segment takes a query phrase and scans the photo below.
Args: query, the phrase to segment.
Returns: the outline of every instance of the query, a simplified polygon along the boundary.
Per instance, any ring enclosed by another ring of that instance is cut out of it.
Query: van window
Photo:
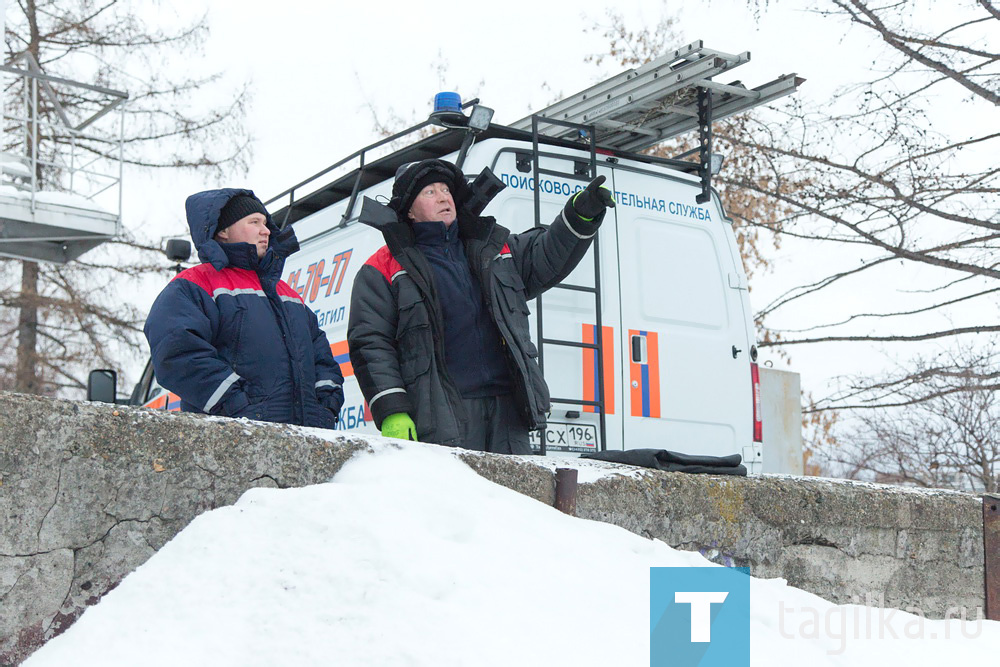
[[[157,397],[165,391],[156,381],[154,377],[150,386],[149,391],[146,397],[146,401],[152,400]]]
[[[673,223],[667,224],[661,219],[638,217],[626,225],[632,229],[639,259],[638,274],[645,286],[640,291],[640,310],[643,317],[648,319],[714,329],[728,326],[726,298],[718,255],[713,238],[706,229]]]

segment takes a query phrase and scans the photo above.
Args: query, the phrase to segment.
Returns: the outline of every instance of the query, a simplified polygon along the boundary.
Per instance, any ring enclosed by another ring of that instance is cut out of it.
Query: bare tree
[[[793,216],[794,208],[786,201],[800,185],[784,178],[775,169],[770,156],[757,150],[749,134],[752,128],[764,123],[754,111],[714,123],[715,138],[713,151],[725,156],[720,176],[716,179],[727,212],[733,220],[739,250],[748,278],[774,269],[770,256],[781,246],[783,221]],[[608,51],[590,56],[587,61],[599,65],[608,59],[623,66],[632,67],[646,63],[680,44],[680,39],[675,31],[676,21],[669,13],[670,7],[664,2],[660,20],[633,31],[620,12],[610,9],[605,12],[605,19],[592,27],[591,31],[600,33],[608,42]],[[815,454],[835,447],[834,426],[838,417],[837,411],[818,411],[809,408],[816,404],[809,392],[803,392],[803,427],[806,441],[805,462],[807,473],[815,475],[829,472],[819,457],[809,460]],[[694,147],[694,138],[682,136],[653,147],[647,152],[664,158],[685,153]],[[782,333],[763,326],[762,319],[755,316],[759,344],[772,347],[782,341]],[[778,346],[774,351],[788,362],[790,356]],[[754,183],[754,188],[744,187],[741,183]]]
[[[873,5],[866,0],[812,0],[813,10],[868,36],[877,54],[871,78],[838,92],[833,99],[810,104],[794,97],[774,108],[715,124],[716,149],[728,157],[718,181],[724,201],[737,220],[737,233],[748,275],[769,268],[771,252],[783,241],[806,245],[824,259],[842,248],[846,263],[807,285],[793,285],[757,312],[758,344],[781,352],[803,344],[861,343],[906,344],[918,341],[946,341],[999,330],[994,318],[1000,286],[996,285],[1000,211],[996,203],[998,172],[995,157],[999,133],[991,122],[1000,91],[1000,55],[996,50],[1000,13],[990,0],[963,3],[943,14],[918,1]],[[806,395],[804,419],[815,470],[853,460],[861,470],[871,447],[855,452],[836,448],[837,409],[889,407],[904,400],[889,391],[906,387],[906,403],[943,414],[942,400],[926,361],[915,359],[892,378],[855,377],[844,391],[814,400]],[[936,283],[911,288],[919,303],[899,306],[900,298],[823,322],[777,328],[768,324],[803,304],[821,312],[834,290],[846,284],[864,292],[886,280],[884,271],[926,266]],[[645,61],[658,38],[649,31],[630,32],[619,15],[610,12],[611,25],[605,28],[614,55],[627,65]],[[865,422],[870,433],[886,434],[891,412],[880,410]],[[988,385],[952,387],[954,393],[970,392],[966,404],[994,391]],[[976,411],[951,405],[951,416],[972,419]],[[673,155],[685,147],[669,144],[655,150]],[[851,430],[853,440],[872,443],[860,429]],[[767,12],[767,4],[750,1],[759,12]],[[880,460],[882,478],[892,469]]]
[[[130,99],[124,110],[124,161],[138,167],[245,171],[249,157],[249,137],[242,123],[249,95],[246,85],[226,93],[219,73],[191,75],[190,59],[198,54],[209,33],[205,16],[190,21],[177,18],[171,5],[127,0],[17,0],[8,7],[5,38],[8,62],[22,52],[30,54],[46,74],[129,91]],[[147,253],[156,248],[130,234],[116,243],[115,253],[92,251],[89,259],[61,266],[6,260],[0,263],[0,338],[4,351],[0,356],[0,387],[31,393],[55,394],[61,389],[83,387],[82,372],[91,363],[118,368],[124,351],[140,351],[142,315],[118,295],[131,279],[162,267]],[[36,148],[42,154],[53,156],[65,149],[64,138],[41,130]],[[58,93],[60,106],[69,111],[86,109],[95,102],[83,95]],[[58,168],[38,172],[42,187],[58,191],[62,186]],[[108,144],[83,141],[78,147],[95,155],[107,155]],[[205,99],[210,94],[226,96],[222,104]],[[7,89],[5,95],[18,95],[17,89]],[[51,106],[41,108],[41,112],[55,113]],[[179,60],[185,67],[170,66]]]
[[[771,321],[795,306],[811,303],[819,307],[834,289],[849,284],[860,291],[884,281],[888,272],[920,266],[936,282],[919,286],[919,303],[900,307],[899,300],[809,326],[781,329],[764,326],[763,346],[843,343],[907,344],[915,342],[956,340],[969,335],[1000,331],[994,314],[1000,294],[998,258],[1000,247],[1000,170],[994,157],[1000,145],[1000,132],[991,120],[1000,101],[1000,14],[990,0],[949,5],[949,12],[928,13],[924,2],[901,2],[875,5],[865,0],[815,0],[815,12],[846,21],[846,25],[869,36],[880,53],[871,79],[838,92],[836,99],[812,106],[790,101],[777,119],[748,117],[743,133],[727,134],[726,139],[753,152],[770,175],[763,184],[751,173],[731,171],[721,176],[727,185],[774,199],[788,214],[777,219],[782,236],[813,244],[818,254],[844,249],[842,265],[808,284],[792,286],[757,313],[761,322]],[[869,400],[857,401],[858,393],[819,401],[817,409],[880,404],[872,399],[879,386],[874,379]],[[769,233],[773,226],[756,220],[749,223]]]
[[[994,493],[1000,490],[1000,402],[997,391],[1000,387],[999,355],[995,343],[984,347],[968,345],[928,358],[920,358],[872,386],[870,378],[860,378],[859,385],[867,391],[878,390],[883,407],[863,411],[848,436],[841,438],[851,446],[829,448],[821,453],[846,477],[930,487],[954,488],[968,491]]]
[[[768,254],[771,249],[781,247],[781,225],[778,221],[791,214],[791,209],[768,193],[789,187],[776,178],[770,166],[762,162],[762,157],[746,146],[744,142],[735,142],[730,138],[743,136],[750,113],[713,123],[717,138],[712,151],[726,156],[721,171],[730,181],[740,177],[757,182],[759,188],[724,187],[721,193],[727,212],[733,219],[738,244],[748,277],[771,268]],[[669,12],[668,3],[664,3],[659,21],[633,30],[619,10],[607,9],[603,20],[594,24],[590,30],[601,34],[608,44],[607,51],[588,56],[585,60],[599,66],[607,59],[624,67],[634,67],[647,63],[680,45],[680,38],[675,28],[677,21]],[[652,155],[671,157],[687,152],[694,147],[694,136],[680,136],[646,150]],[[759,231],[763,226],[770,232],[766,237]],[[726,183],[727,179],[721,178],[718,183]],[[764,331],[765,336],[775,334]]]

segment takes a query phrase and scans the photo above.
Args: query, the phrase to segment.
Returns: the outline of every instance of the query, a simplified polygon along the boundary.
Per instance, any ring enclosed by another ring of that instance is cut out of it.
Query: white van
[[[316,313],[345,376],[345,402],[338,429],[377,432],[351,367],[346,340],[351,287],[361,265],[385,243],[378,231],[357,222],[363,196],[387,201],[399,165],[433,157],[458,163],[470,179],[488,167],[506,186],[483,211],[516,233],[554,218],[569,196],[602,173],[618,204],[608,211],[593,247],[566,281],[530,304],[540,362],[554,400],[549,425],[532,440],[539,452],[567,455],[609,449],[653,448],[708,455],[742,454],[750,472],[758,472],[762,458],[759,382],[747,282],[732,226],[710,184],[710,122],[793,91],[802,80],[791,74],[752,90],[712,82],[710,64],[721,72],[749,59],[749,53],[732,56],[705,49],[697,42],[638,69],[628,71],[509,127],[488,123],[492,111],[470,102],[472,113],[436,112],[428,122],[361,150],[266,203],[278,226],[293,224],[302,249],[287,260],[284,278]],[[630,152],[691,128],[700,132],[699,161],[664,159]],[[157,386],[149,368],[130,402],[169,409],[177,398]],[[371,162],[368,156],[410,132],[418,133],[433,121],[446,128]],[[329,175],[353,162],[359,166],[335,179]],[[638,128],[637,114],[652,121]],[[653,114],[651,100],[663,107]]]
[[[754,342],[746,280],[732,228],[715,195],[704,206],[694,203],[700,188],[698,177],[648,162],[601,155],[597,173],[605,175],[619,205],[608,211],[598,235],[601,323],[604,333],[603,358],[599,363],[594,349],[543,342],[552,339],[582,344],[595,342],[596,294],[572,289],[552,289],[530,305],[536,327],[533,333],[555,405],[545,434],[547,451],[585,452],[602,448],[597,407],[580,403],[597,399],[598,374],[603,375],[606,423],[604,449],[651,447],[718,455],[740,453],[753,442],[754,410],[751,355]],[[341,200],[293,223],[302,248],[286,262],[286,280],[316,312],[345,374],[346,401],[340,424],[348,430],[374,429],[350,365],[346,340],[351,285],[360,266],[385,243],[378,232],[355,221],[361,197],[350,217],[341,225],[349,200]],[[533,181],[523,166],[531,148],[522,141],[493,138],[479,141],[469,152],[462,171],[473,177],[487,166],[507,185],[483,212],[517,233],[535,225]],[[540,219],[553,220],[570,194],[588,182],[551,175],[541,179]],[[575,163],[588,160],[584,151],[548,146],[540,160],[541,169],[573,173]],[[595,288],[593,248],[563,285]],[[390,179],[358,193],[370,197],[389,197]],[[456,153],[433,156],[455,162]]]

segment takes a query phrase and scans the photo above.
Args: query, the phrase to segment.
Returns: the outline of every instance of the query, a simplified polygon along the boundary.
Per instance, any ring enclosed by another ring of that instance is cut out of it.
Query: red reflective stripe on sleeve
[[[218,288],[230,289],[262,289],[259,278],[255,272],[248,270],[229,267],[217,272],[211,264],[202,264],[186,270],[177,275],[173,280],[186,280],[199,286],[211,295]]]
[[[304,303],[302,296],[294,289],[284,281],[280,280],[277,284],[276,290],[279,296],[290,297]]]
[[[365,264],[372,266],[378,270],[388,282],[392,282],[392,276],[404,269],[401,265],[392,255],[387,246],[383,246],[368,259]]]

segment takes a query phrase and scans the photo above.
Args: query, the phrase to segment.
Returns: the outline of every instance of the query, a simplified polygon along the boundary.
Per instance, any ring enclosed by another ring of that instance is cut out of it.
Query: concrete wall
[[[978,497],[950,492],[926,493],[820,479],[773,476],[735,479],[660,473],[638,479],[614,478],[581,489],[578,515],[615,524],[641,535],[658,538],[677,548],[696,550],[715,562],[735,566],[749,566],[754,577],[782,577],[793,585],[840,604],[884,597],[884,606],[898,608],[919,607],[928,618],[941,618],[950,607],[965,607],[974,618],[984,601],[982,503]]]
[[[258,486],[292,487],[327,481],[353,454],[370,448],[364,438],[345,435],[331,442],[283,426],[55,400],[0,393],[0,634],[0,665],[18,663],[40,644],[60,632],[200,513],[235,501],[246,489]],[[973,609],[983,604],[982,505],[975,496],[948,492],[924,492],[794,477],[725,478],[644,471],[634,476],[607,476],[579,488],[578,516],[612,523],[683,549],[698,550],[717,562],[749,566],[757,576],[786,578],[792,584],[839,603],[882,592],[889,606],[919,606],[932,618],[957,605]],[[551,505],[554,500],[554,479],[551,469],[520,458],[457,452],[478,474]],[[614,464],[589,464],[612,469]]]

